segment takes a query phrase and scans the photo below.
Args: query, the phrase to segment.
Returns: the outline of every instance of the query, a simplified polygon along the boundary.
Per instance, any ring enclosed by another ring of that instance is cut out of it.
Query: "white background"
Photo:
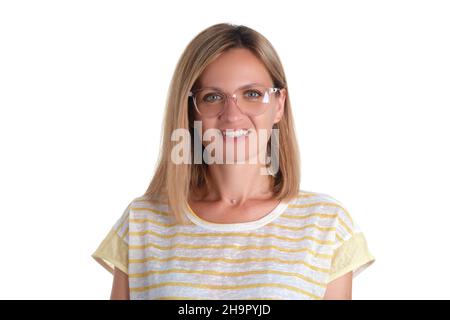
[[[90,257],[130,201],[144,193],[152,176],[157,157],[163,109],[170,79],[179,56],[192,38],[208,26],[221,22],[247,25],[265,35],[277,49],[286,71],[301,153],[303,190],[327,193],[342,202],[364,231],[370,248],[377,261],[353,280],[353,299],[449,299],[449,243],[450,205],[448,182],[450,178],[449,128],[450,86],[450,6],[448,1],[191,1],[0,1],[0,227],[0,299],[109,299],[113,277]]]

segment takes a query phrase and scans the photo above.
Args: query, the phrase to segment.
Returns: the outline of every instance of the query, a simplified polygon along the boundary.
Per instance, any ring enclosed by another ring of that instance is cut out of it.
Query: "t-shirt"
[[[188,225],[177,224],[166,203],[157,203],[149,201],[143,196],[132,200],[93,254],[93,258],[112,273],[115,267],[128,274],[130,299],[213,299],[217,300],[232,299],[313,299],[318,300],[323,299],[327,283],[351,271],[354,278],[376,260],[369,250],[365,237],[360,228],[342,204],[327,194],[301,190],[295,199],[280,202],[271,212],[256,220],[236,223],[213,223],[201,218],[189,206],[187,211]]]

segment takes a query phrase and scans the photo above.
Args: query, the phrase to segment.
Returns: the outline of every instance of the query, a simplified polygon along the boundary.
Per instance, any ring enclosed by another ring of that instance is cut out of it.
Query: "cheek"
[[[214,119],[203,119],[197,114],[194,115],[194,120],[196,123],[196,125],[201,127],[203,133],[207,130],[211,128],[215,128],[215,124],[216,126]]]
[[[253,118],[252,120],[257,132],[262,131],[266,131],[267,135],[269,136],[273,127],[274,115],[268,112],[267,114],[264,114],[258,117]]]
[[[206,119],[196,118],[196,121],[198,121],[197,127],[198,125],[201,129],[201,133],[202,135],[201,137],[203,146],[205,146],[205,147],[213,141],[210,139],[214,139],[215,138],[207,138],[205,135],[206,131],[210,129],[217,129],[218,127],[217,121],[216,121],[213,119]],[[210,140],[202,140],[206,138]]]
[[[212,120],[204,119],[198,119],[198,121],[201,121],[203,134],[209,129],[213,129],[218,127],[217,126],[216,121]]]

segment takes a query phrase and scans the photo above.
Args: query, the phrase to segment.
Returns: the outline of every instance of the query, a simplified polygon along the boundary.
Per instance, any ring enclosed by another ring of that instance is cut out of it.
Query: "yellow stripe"
[[[267,250],[272,249],[277,250],[283,252],[309,252],[313,254],[318,254],[309,250],[311,249],[305,248],[289,249],[271,245],[261,246],[250,246],[230,245],[226,244],[220,245],[200,245],[180,244],[176,244],[169,246],[160,246],[156,244],[152,243],[148,243],[143,245],[129,245],[129,249],[142,250],[150,247],[155,248],[162,250],[171,250],[175,248],[194,249],[226,249],[249,250]],[[308,236],[306,236],[301,239],[315,241],[321,244],[333,245],[335,241],[329,240],[319,240]]]
[[[301,193],[295,198],[307,198],[316,196],[316,194],[310,193]]]
[[[144,230],[146,231],[141,231],[129,232],[130,236],[143,236],[149,234],[162,238],[173,238],[177,236],[200,237],[210,237],[221,238],[225,236],[247,237],[264,238],[274,238],[287,241],[297,242],[303,239],[302,237],[296,238],[281,236],[273,234],[259,234],[249,233],[235,232],[213,233],[202,233],[198,234],[194,233],[178,232],[171,234],[163,234],[155,232],[151,230]],[[310,224],[303,227],[292,227],[277,225],[276,226],[294,230],[300,230],[304,229],[308,227],[314,227],[322,231],[334,231],[337,229],[334,227],[322,227]]]
[[[153,209],[149,208],[139,207],[132,207],[131,209],[135,211],[148,211],[164,216],[169,216],[170,214],[169,212]]]
[[[330,202],[311,202],[313,203],[299,204],[289,204],[288,207],[291,208],[307,208],[317,206],[330,206],[342,208],[343,207],[338,204]]]
[[[291,204],[287,206],[290,208],[307,208],[316,206],[320,206],[320,205],[324,206],[328,206],[337,207],[343,210],[345,214],[346,214],[348,218],[352,223],[353,225],[353,221],[351,217],[345,208],[343,208],[340,204],[329,202],[314,202],[316,203],[300,204],[301,205]]]
[[[344,242],[344,240],[340,237],[338,233],[336,233],[336,238],[337,238],[339,242]]]
[[[340,207],[344,212],[351,223],[353,225],[354,223],[352,218],[346,209],[341,206]]]
[[[221,272],[213,270],[198,270],[176,269],[169,269],[165,270],[159,270],[161,271],[153,270],[142,273],[129,274],[129,278],[140,278],[155,274],[165,274],[174,272],[178,273],[199,274],[215,275],[226,276],[243,276],[257,274],[276,274],[288,276],[293,276],[321,287],[326,287],[326,283],[321,283],[295,272],[287,272],[275,270],[257,270],[241,272]]]
[[[270,223],[266,225],[268,226],[272,226],[284,229],[293,230],[295,230],[296,231],[305,229],[309,227],[313,227],[319,230],[320,231],[335,231],[336,229],[336,227],[325,227],[319,226],[315,224],[311,224],[300,227],[283,225],[275,223]]]
[[[129,220],[131,224],[132,223],[143,223],[148,222],[157,225],[165,227],[172,227],[177,225],[175,224],[171,224],[159,222],[146,218],[134,218]]]
[[[284,218],[293,219],[306,219],[315,216],[322,218],[334,218],[338,216],[337,214],[330,214],[316,213],[312,213],[312,214],[297,216],[299,215],[294,215],[284,214],[280,215]]]
[[[330,270],[312,265],[302,260],[285,260],[277,258],[256,258],[234,259],[222,258],[190,257],[173,256],[166,258],[150,257],[139,259],[129,259],[129,263],[143,263],[151,261],[167,262],[172,260],[176,260],[192,262],[201,262],[199,261],[208,262],[216,262],[235,263],[258,262],[274,262],[288,264],[301,264],[315,271],[326,273],[328,274]]]
[[[340,218],[338,218],[339,223],[342,225],[343,225],[343,226],[349,234],[353,234],[353,232],[344,221]]]
[[[181,286],[188,287],[205,289],[228,290],[236,290],[253,288],[264,287],[270,287],[281,288],[289,290],[306,295],[314,299],[320,300],[322,298],[299,288],[292,286],[282,284],[274,283],[262,283],[239,285],[210,285],[197,283],[177,282],[164,282],[156,284],[140,287],[134,287],[130,288],[130,292],[141,292],[166,286]]]

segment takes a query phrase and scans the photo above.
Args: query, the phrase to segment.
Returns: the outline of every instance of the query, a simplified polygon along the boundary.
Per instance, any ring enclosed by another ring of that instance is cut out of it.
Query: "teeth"
[[[234,137],[232,138],[238,137],[245,136],[243,135],[248,135],[249,130],[239,129],[240,130],[233,131],[229,131],[225,130],[222,132],[225,136],[230,137]]]

